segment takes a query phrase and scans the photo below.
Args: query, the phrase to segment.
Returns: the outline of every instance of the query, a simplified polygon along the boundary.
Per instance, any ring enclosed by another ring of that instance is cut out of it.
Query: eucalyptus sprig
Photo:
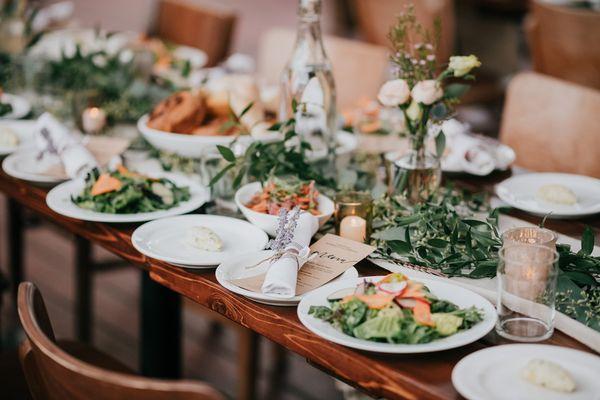
[[[483,195],[473,195],[448,187],[426,202],[409,208],[393,198],[384,197],[375,204],[374,227],[375,232],[372,236],[382,257],[395,260],[405,260],[413,264],[437,270],[449,276],[467,276],[473,278],[494,277],[497,265],[497,252],[502,244],[496,222],[499,210],[492,210],[485,219],[476,219],[473,213],[487,211]]]
[[[292,118],[282,123],[273,125],[270,129],[281,133],[282,139],[270,142],[254,141],[248,147],[241,156],[236,156],[233,149],[235,142],[229,147],[218,145],[217,149],[221,155],[228,163],[221,171],[214,176],[210,183],[211,186],[220,180],[228,171],[232,170],[236,171],[232,188],[237,189],[245,179],[263,183],[276,176],[293,176],[306,181],[313,180],[319,185],[331,188],[335,188],[335,180],[326,177],[313,165],[309,162],[308,153],[311,149],[310,144],[299,137],[295,130],[296,119]],[[242,114],[235,119],[231,119],[232,123],[239,124]],[[249,110],[248,106],[244,111]]]

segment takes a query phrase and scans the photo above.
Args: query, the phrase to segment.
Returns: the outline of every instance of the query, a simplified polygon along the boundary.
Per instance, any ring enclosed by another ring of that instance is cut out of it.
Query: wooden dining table
[[[451,382],[452,369],[462,358],[480,349],[507,342],[493,332],[477,342],[451,350],[422,354],[385,355],[355,350],[329,342],[311,332],[301,324],[296,314],[296,307],[276,307],[257,303],[227,290],[217,282],[213,270],[189,270],[146,257],[135,250],[131,242],[131,235],[137,225],[87,222],[61,216],[48,208],[45,199],[48,190],[10,177],[0,171],[0,190],[13,201],[72,233],[99,245],[143,270],[142,287],[141,372],[150,376],[177,377],[180,366],[180,307],[181,295],[261,335],[306,359],[310,364],[376,398],[434,400],[461,399]],[[585,225],[591,226],[597,234],[600,230],[600,216],[579,220],[548,220],[546,226],[566,235],[579,237]],[[492,174],[487,178],[455,177],[459,184],[471,190],[491,191],[495,183],[509,176],[510,172]],[[594,353],[590,348],[556,330],[546,343],[568,347]],[[381,275],[387,272],[366,260],[356,265],[361,275]],[[510,214],[530,222],[538,223],[540,219],[516,210]]]

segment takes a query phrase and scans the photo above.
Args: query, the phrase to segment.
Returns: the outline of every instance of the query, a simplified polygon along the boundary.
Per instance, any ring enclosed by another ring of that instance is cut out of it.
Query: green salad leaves
[[[86,176],[84,190],[78,197],[72,197],[72,201],[77,205],[82,208],[98,212],[116,214],[130,214],[148,212],[169,209],[190,198],[190,192],[188,187],[179,187],[171,180],[164,178],[157,179],[131,172],[121,166],[118,171],[101,173],[98,169],[94,169]]]
[[[345,296],[340,299],[330,299],[330,306],[311,306],[309,312],[313,317],[326,321],[345,334],[364,340],[401,344],[413,344],[428,343],[470,328],[483,319],[482,311],[474,307],[463,309],[448,301],[436,298],[426,287],[403,277],[409,284],[399,291],[387,290],[378,284],[368,283],[358,287],[354,294]],[[398,277],[402,274],[390,274],[379,282],[385,284],[391,277],[399,282]]]

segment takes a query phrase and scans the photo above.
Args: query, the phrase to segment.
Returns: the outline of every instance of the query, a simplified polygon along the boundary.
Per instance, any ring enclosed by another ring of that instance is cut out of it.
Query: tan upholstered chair
[[[208,65],[212,66],[223,60],[229,51],[236,15],[229,9],[220,7],[216,4],[210,8],[198,5],[185,0],[162,0],[159,7],[158,22],[158,36],[169,41],[202,49],[208,56]]]
[[[203,383],[188,381],[171,381],[145,378],[133,375],[126,367],[116,360],[88,346],[74,342],[56,341],[52,327],[41,294],[31,282],[20,283],[18,295],[18,311],[22,325],[27,337],[19,349],[20,357],[31,394],[35,400],[92,400],[220,400],[224,398],[211,387]]]
[[[508,87],[505,105],[502,118],[500,137],[503,142],[514,148],[517,155],[516,164],[534,171],[563,172],[587,175],[600,178],[600,126],[598,122],[600,114],[600,91],[567,82],[532,72],[520,74],[513,78]]]
[[[598,42],[600,38],[600,13],[594,11],[551,5],[533,0],[531,13],[525,21],[525,25],[533,63],[535,71],[600,90],[600,46]]]
[[[357,41],[328,36],[324,40],[325,49],[333,66],[336,85],[338,108],[342,110],[355,106],[358,100],[362,98],[375,98],[380,86],[384,82],[388,65],[389,55],[386,48]],[[266,83],[278,83],[282,71],[292,52],[296,36],[296,32],[292,30],[280,29],[273,29],[266,32],[261,39],[259,46],[258,59],[258,74]]]
[[[387,36],[390,28],[395,22],[397,15],[402,12],[406,4],[414,4],[416,17],[426,28],[432,30],[436,18],[440,18],[442,25],[441,42],[439,46],[437,55],[439,60],[447,60],[452,53],[454,47],[455,29],[454,0],[424,0],[420,1],[406,0],[354,0],[355,16],[361,33],[364,39],[371,43],[387,47],[389,43]]]

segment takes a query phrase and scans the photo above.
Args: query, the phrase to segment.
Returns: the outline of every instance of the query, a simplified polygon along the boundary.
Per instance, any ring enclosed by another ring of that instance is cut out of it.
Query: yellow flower
[[[448,68],[453,71],[455,77],[461,77],[467,74],[474,68],[481,66],[481,63],[475,55],[470,55],[468,56],[454,56],[450,57],[449,66]]]

